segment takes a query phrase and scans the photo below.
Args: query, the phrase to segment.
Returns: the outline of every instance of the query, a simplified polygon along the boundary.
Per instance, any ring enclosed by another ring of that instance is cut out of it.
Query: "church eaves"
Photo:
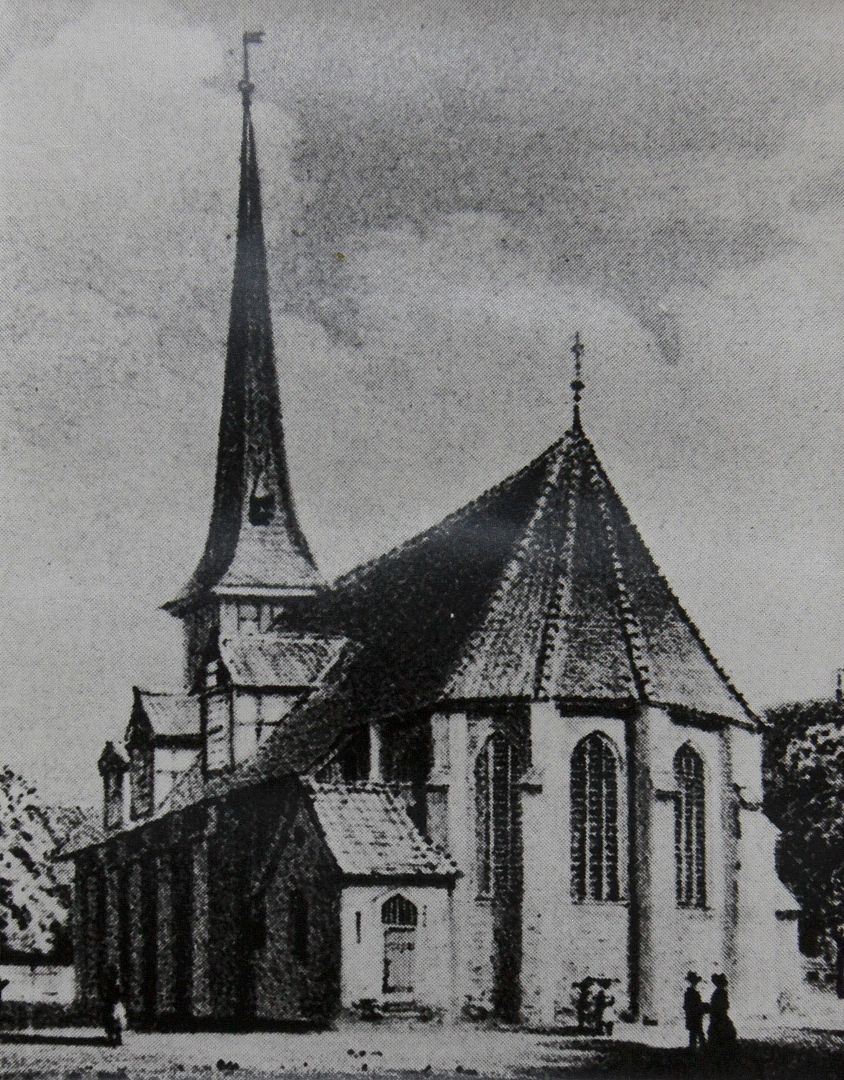
[[[296,515],[288,474],[274,350],[260,184],[251,107],[252,86],[247,77],[239,84],[243,99],[243,113],[237,237],[212,516],[204,552],[190,581],[177,598],[164,606],[172,614],[183,616],[205,603],[214,589],[235,592],[311,589],[323,583]]]
[[[525,468],[425,532],[383,556],[348,573],[323,594],[323,618],[353,643],[325,686],[289,717],[270,744],[264,766],[276,771],[306,769],[342,730],[373,719],[388,719],[455,704],[499,700],[556,700],[565,708],[625,709],[637,704],[650,704],[747,725],[755,724],[756,718],[719,666],[653,560],[578,422],[568,433]]]

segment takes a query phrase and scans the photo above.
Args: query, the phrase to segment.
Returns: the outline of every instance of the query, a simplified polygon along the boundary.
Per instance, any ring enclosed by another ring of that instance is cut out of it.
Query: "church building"
[[[131,1018],[143,1026],[257,1026],[394,1012],[459,1018],[486,1014],[545,1029],[572,1023],[574,984],[587,976],[611,978],[618,1010],[631,1021],[677,1022],[687,971],[727,974],[734,1013],[771,1015],[791,1002],[799,985],[794,901],[774,873],[776,830],[761,811],[761,724],[719,665],[656,565],[581,426],[578,338],[572,424],[543,454],[432,528],[332,582],[323,580],[298,521],[286,459],[271,319],[259,180],[248,75],[241,84],[243,119],[237,237],[213,509],[205,550],[187,586],[165,608],[184,624],[186,682],[180,693],[135,689],[125,737],[107,744],[98,762],[105,789],[101,831],[70,848],[75,865],[74,917],[77,993],[81,1003],[96,1010],[109,969],[116,968]]]

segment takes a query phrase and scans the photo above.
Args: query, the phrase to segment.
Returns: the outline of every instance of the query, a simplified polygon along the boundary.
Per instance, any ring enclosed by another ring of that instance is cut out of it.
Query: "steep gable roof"
[[[139,737],[143,739],[154,739],[199,740],[201,732],[199,702],[196,696],[180,693],[147,691],[134,686],[133,691],[133,706],[125,741],[128,746]]]
[[[219,646],[220,657],[235,686],[259,688],[302,689],[313,687],[338,658],[346,642],[346,638],[334,636],[326,637],[312,633],[279,631],[220,639]]]

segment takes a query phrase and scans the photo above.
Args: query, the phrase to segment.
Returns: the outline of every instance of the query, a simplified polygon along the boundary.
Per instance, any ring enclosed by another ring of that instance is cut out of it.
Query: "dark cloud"
[[[677,359],[676,346],[661,309],[661,298],[676,286],[706,286],[724,270],[755,265],[794,244],[792,228],[762,173],[787,136],[781,100],[787,95],[792,109],[810,101],[818,87],[797,89],[799,66],[763,40],[719,40],[712,27],[707,35],[681,14],[674,16],[673,30],[639,53],[628,39],[615,46],[594,33],[601,17],[574,53],[567,28],[531,40],[530,27],[511,21],[496,40],[465,33],[438,50],[408,23],[400,26],[391,50],[361,79],[337,59],[344,49],[335,41],[322,76],[301,59],[263,91],[294,111],[298,126],[292,172],[301,189],[298,212],[276,251],[275,285],[290,310],[318,320],[336,340],[360,345],[359,298],[343,256],[344,247],[386,230],[410,227],[422,234],[448,217],[469,212],[496,215],[507,227],[502,242],[529,248],[534,262],[554,281],[585,286],[624,304],[656,336],[669,360]],[[728,212],[718,205],[718,186],[741,187],[741,172],[759,175]],[[680,28],[690,31],[689,49],[703,40],[709,47],[696,57],[681,47]]]

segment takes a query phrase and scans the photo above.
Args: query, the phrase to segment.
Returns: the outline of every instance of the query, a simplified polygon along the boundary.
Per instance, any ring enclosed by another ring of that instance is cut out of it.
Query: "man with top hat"
[[[703,980],[695,971],[688,971],[686,981],[690,984],[685,991],[683,1002],[683,1009],[685,1017],[685,1025],[689,1035],[689,1049],[705,1048],[705,1039],[703,1029],[703,1021],[707,1008],[703,1001],[697,986]]]

